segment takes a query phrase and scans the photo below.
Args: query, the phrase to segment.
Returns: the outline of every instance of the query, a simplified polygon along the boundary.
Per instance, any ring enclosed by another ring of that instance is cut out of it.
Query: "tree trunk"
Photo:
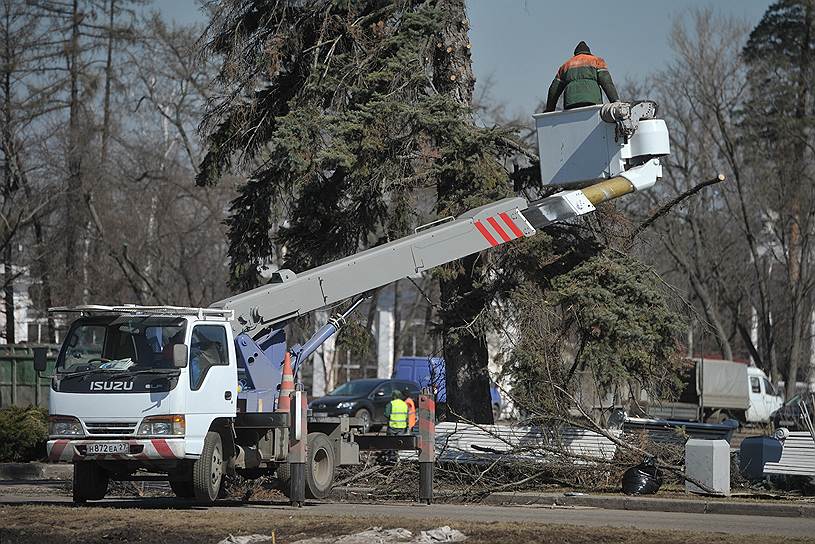
[[[7,344],[12,344],[16,343],[15,328],[14,301],[14,272],[12,266],[12,245],[10,242],[5,245],[3,266],[4,278],[4,308],[6,320],[5,323],[5,335]]]
[[[682,253],[676,249],[668,235],[663,242],[666,249],[679,267],[687,274],[689,283],[695,297],[700,303],[708,322],[712,324],[716,333],[716,340],[719,345],[724,359],[729,360],[733,359],[732,347],[721,319],[711,296],[704,283],[699,277],[691,261],[683,257]],[[704,355],[705,348],[704,343],[700,342],[698,353]]]
[[[716,335],[716,339],[721,349],[722,357],[726,360],[733,360],[733,354],[732,347],[728,339],[728,336],[715,305],[703,283],[702,283],[693,272],[690,274],[692,284],[696,295],[702,304],[705,315],[708,321],[713,325]],[[700,354],[704,354],[704,345],[700,350]]]
[[[44,255],[45,251],[45,241],[43,231],[42,222],[39,218],[35,218],[33,222],[36,246],[41,256],[36,263],[36,272],[42,289],[38,310],[38,317],[47,316],[47,341],[50,343],[56,343],[56,324],[53,315],[48,310],[53,304],[51,283],[49,273],[48,258]],[[30,189],[25,182],[23,186],[27,196],[30,194]]]
[[[475,287],[475,280],[483,274],[483,265],[476,254],[462,259],[460,265],[454,264],[448,267],[449,272],[455,270],[455,274],[445,275],[440,281],[443,352],[446,366],[446,381],[447,403],[451,414],[479,423],[493,424],[493,416],[491,408],[487,342],[485,334],[470,327],[484,309],[487,302]],[[433,83],[437,90],[452,97],[468,110],[471,106],[475,81],[471,61],[465,0],[439,0],[437,5],[445,25],[435,49]],[[439,184],[437,198],[441,203],[450,200],[456,188]],[[474,124],[471,118],[466,121]]]
[[[788,366],[786,387],[787,399],[795,395],[798,370],[803,354],[803,335],[808,333],[804,326],[805,316],[804,305],[805,291],[803,283],[808,279],[802,268],[809,257],[803,253],[803,237],[809,233],[802,234],[800,226],[802,221],[799,197],[798,178],[793,176],[786,182],[794,184],[789,207],[790,218],[789,245],[787,258],[789,287],[792,299],[791,337],[792,341]],[[797,86],[797,99],[795,117],[801,127],[807,115],[809,100],[810,71],[813,12],[812,1],[806,1],[805,7],[804,23],[805,27],[800,49],[800,59]],[[796,140],[793,160],[796,165],[795,171],[802,173],[805,169],[807,134],[801,134]]]
[[[470,327],[484,308],[487,301],[477,295],[473,295],[473,277],[462,271],[457,277],[441,281],[441,293],[442,309],[440,313],[444,329],[442,340],[446,371],[446,389],[447,403],[450,413],[476,423],[489,424],[494,423],[490,399],[490,385],[488,369],[488,348],[485,334]],[[470,256],[462,259],[462,269],[469,271],[475,267],[478,256]]]
[[[114,39],[114,24],[115,0],[110,0],[109,5],[109,24],[108,28],[105,75],[105,86],[103,104],[103,119],[101,145],[101,161],[103,165],[106,161],[107,157],[110,132],[110,121],[111,117],[110,104],[112,73],[112,55]]]
[[[395,365],[398,360],[402,351],[401,347],[402,341],[402,315],[400,301],[399,280],[393,283],[394,299],[394,331],[393,360]]]
[[[379,298],[380,288],[376,288],[370,296],[368,303],[368,311],[365,330],[368,331],[372,331],[374,326],[377,310]],[[368,371],[370,356],[365,356],[362,371],[362,378],[368,378]],[[376,353],[376,341],[373,335],[369,335],[370,345],[369,353]]]
[[[69,49],[66,53],[69,67],[70,91],[68,135],[67,165],[68,175],[65,215],[64,245],[65,249],[65,282],[66,290],[64,294],[66,303],[73,301],[77,284],[77,250],[80,226],[83,222],[81,210],[83,209],[82,194],[81,161],[79,117],[80,113],[79,94],[79,44],[81,15],[79,11],[79,0],[72,0],[72,19]]]
[[[4,95],[3,108],[2,142],[0,144],[5,158],[2,193],[4,199],[11,199],[16,189],[16,183],[14,177],[15,170],[12,166],[15,162],[13,147],[11,92],[11,71],[12,55],[9,41],[11,27],[8,10],[5,11],[5,25],[4,58],[6,66],[3,67],[3,91]],[[12,267],[12,256],[14,232],[9,228],[8,239],[0,239],[0,243],[5,244],[3,255],[3,275],[6,342],[10,344],[15,343],[14,286],[14,277]],[[3,202],[4,208],[7,203]]]
[[[809,323],[809,352],[807,378],[808,390],[811,392],[815,392],[815,310],[812,302],[810,299],[810,310],[808,314],[810,318]]]

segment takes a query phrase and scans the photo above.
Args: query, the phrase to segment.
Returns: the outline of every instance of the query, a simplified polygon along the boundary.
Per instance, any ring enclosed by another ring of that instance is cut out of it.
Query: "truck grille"
[[[134,434],[136,427],[136,422],[84,422],[90,434],[97,435],[129,435]]]

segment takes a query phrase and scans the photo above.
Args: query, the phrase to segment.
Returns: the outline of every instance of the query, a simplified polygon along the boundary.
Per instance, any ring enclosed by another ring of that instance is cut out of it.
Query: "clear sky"
[[[595,53],[607,61],[614,79],[620,85],[627,79],[637,80],[662,66],[671,56],[668,39],[673,21],[684,16],[690,9],[708,6],[721,13],[740,17],[754,27],[771,2],[767,0],[540,0],[468,0],[474,68],[478,82],[492,81],[491,93],[494,101],[506,104],[509,113],[530,113],[545,95],[556,70],[568,58],[579,41],[584,39]],[[154,0],[152,7],[179,22],[204,21],[195,0]]]

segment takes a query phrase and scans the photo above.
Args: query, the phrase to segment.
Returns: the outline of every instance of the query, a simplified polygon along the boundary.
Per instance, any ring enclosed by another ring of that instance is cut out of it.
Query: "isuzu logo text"
[[[111,381],[95,381],[90,383],[90,391],[128,391],[133,389],[133,382],[115,381],[111,382]]]

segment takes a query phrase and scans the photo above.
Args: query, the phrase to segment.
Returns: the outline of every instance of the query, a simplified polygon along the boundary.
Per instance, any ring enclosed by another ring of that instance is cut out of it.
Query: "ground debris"
[[[218,544],[251,544],[273,542],[273,537],[269,535],[255,534],[247,535],[236,536],[232,535],[220,541]]]
[[[444,526],[432,530],[422,531],[417,537],[410,531],[404,528],[386,529],[379,527],[373,527],[365,531],[337,537],[319,537],[300,540],[292,544],[402,544],[431,544],[449,542],[460,542],[466,540],[466,535],[459,531],[448,526]]]
[[[466,540],[466,535],[459,531],[448,526],[443,526],[436,529],[426,531],[422,531],[418,537],[411,542],[418,544],[430,544],[440,542],[460,542]]]

